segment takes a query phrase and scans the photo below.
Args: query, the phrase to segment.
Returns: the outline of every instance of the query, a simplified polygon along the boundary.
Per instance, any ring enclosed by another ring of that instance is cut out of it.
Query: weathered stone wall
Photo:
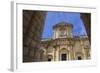
[[[48,56],[48,55],[53,57],[52,60],[53,61],[61,61],[61,54],[63,53],[67,54],[67,60],[78,60],[78,56],[80,56],[82,60],[85,60],[90,59],[90,51],[91,53],[90,49],[91,51],[90,47],[91,49],[89,41],[87,38],[75,38],[71,39],[67,38],[66,39],[60,38],[52,41],[51,39],[52,42],[45,41],[41,41],[43,42],[41,43],[44,50],[45,49],[47,53],[44,55]],[[47,56],[46,58],[48,58]],[[62,39],[64,40],[61,40]]]
[[[86,29],[87,34],[89,38],[90,44],[91,42],[91,14],[89,13],[80,13],[80,16],[83,22]]]
[[[46,13],[47,12],[39,11],[25,10],[23,10],[23,62],[28,62],[37,61],[38,60],[38,56],[37,55],[39,54],[37,54],[40,44],[39,46],[41,38],[43,30],[44,24]]]

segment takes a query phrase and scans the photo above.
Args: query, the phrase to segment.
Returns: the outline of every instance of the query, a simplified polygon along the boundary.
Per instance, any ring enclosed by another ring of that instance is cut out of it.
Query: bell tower
[[[53,34],[53,39],[60,38],[69,38],[73,37],[72,32],[72,28],[73,28],[72,24],[64,22],[61,22],[53,26],[54,33]]]

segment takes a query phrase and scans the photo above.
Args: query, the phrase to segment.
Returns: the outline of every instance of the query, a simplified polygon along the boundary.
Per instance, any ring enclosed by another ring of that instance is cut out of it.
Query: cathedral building
[[[87,60],[91,58],[90,53],[91,51],[90,42],[87,36],[86,35],[82,36],[74,36],[72,32],[73,30],[73,25],[69,23],[63,22],[61,22],[53,26],[53,35],[51,39],[42,39],[41,42],[40,49],[38,54],[40,62],[41,61],[61,61],[76,60]]]
[[[53,26],[53,35],[51,39],[43,39],[41,38],[43,33],[44,23],[46,18],[47,12],[45,11],[37,11],[27,10],[23,10],[23,54],[21,55],[23,55],[22,59],[23,57],[23,62],[33,62],[50,61],[61,61],[65,60],[63,61],[72,60],[87,60],[91,58],[91,53],[90,55],[91,50],[91,46],[90,48],[91,42],[91,29],[90,31],[91,22],[90,17],[91,19],[91,14],[89,13],[80,13],[80,17],[82,20],[86,29],[87,35],[88,36],[78,36],[80,35],[74,36],[72,32],[73,31],[73,27],[72,24],[64,22],[61,22]]]

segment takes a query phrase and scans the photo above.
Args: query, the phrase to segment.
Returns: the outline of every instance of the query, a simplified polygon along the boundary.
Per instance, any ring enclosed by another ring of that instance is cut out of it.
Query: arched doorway
[[[60,61],[65,61],[69,59],[69,53],[67,49],[66,48],[62,48],[59,52],[60,56],[59,57]]]
[[[61,55],[61,59],[62,61],[67,60],[67,55],[68,54],[64,53],[62,54]]]

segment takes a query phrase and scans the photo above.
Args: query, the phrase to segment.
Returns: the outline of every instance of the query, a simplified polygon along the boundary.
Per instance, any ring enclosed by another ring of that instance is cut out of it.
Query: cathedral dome
[[[57,24],[53,26],[53,29],[64,27],[69,27],[73,28],[73,25],[71,23],[63,22],[59,22],[61,23],[57,23]]]

